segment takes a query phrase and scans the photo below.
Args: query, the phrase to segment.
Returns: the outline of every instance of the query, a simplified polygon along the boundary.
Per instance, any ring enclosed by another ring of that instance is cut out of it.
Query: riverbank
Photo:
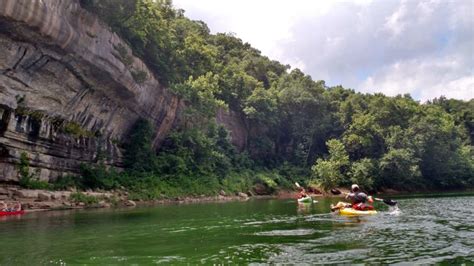
[[[250,192],[246,193],[241,192],[231,195],[221,190],[218,195],[210,196],[203,195],[197,196],[184,196],[147,200],[132,200],[129,196],[129,192],[125,190],[97,191],[79,191],[74,189],[58,191],[38,189],[26,189],[16,185],[2,184],[0,187],[0,201],[3,201],[11,206],[16,202],[20,202],[24,210],[28,212],[92,208],[128,207],[157,205],[162,204],[181,204],[190,203],[213,202],[245,201],[251,199],[275,198],[284,199],[297,198],[298,191],[290,190],[280,190],[273,194],[263,195],[259,195]],[[410,193],[392,190],[387,190],[378,195],[388,195],[396,197],[401,196],[408,196],[412,197],[425,196],[434,192],[421,191],[414,194]],[[340,195],[335,195],[313,188],[309,194],[312,198],[331,197],[340,197]],[[474,191],[465,191],[443,191],[443,194],[450,195],[458,195],[461,193],[473,193]],[[337,189],[346,193],[350,191],[342,188]],[[439,196],[439,192],[434,193]]]
[[[101,191],[85,191],[69,190],[57,191],[37,189],[27,189],[14,185],[0,185],[0,200],[6,203],[10,206],[17,202],[21,203],[23,209],[27,212],[54,210],[81,209],[88,208],[132,207],[139,205],[168,204],[175,203],[189,203],[210,202],[245,201],[251,198],[262,198],[283,197],[278,195],[250,195],[241,192],[234,195],[229,195],[222,191],[217,195],[213,196],[199,195],[201,196],[187,196],[149,200],[131,200],[127,191],[123,190]],[[293,196],[289,192],[284,195]]]

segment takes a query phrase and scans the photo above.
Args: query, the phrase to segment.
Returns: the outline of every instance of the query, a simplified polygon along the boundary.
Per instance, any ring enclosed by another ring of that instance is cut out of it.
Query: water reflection
[[[313,204],[314,203],[299,203],[299,202],[295,205],[297,205],[297,213],[300,214],[310,214],[312,210]]]

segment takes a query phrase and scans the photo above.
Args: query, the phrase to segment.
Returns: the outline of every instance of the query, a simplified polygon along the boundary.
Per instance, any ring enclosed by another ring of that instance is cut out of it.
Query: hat
[[[357,184],[353,184],[351,187],[351,190],[354,191],[355,190],[359,190],[359,186]]]

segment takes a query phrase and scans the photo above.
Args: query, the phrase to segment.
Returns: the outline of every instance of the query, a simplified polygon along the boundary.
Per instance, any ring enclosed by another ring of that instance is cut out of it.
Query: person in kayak
[[[308,197],[308,196],[304,188],[302,187],[301,186],[300,191],[298,194],[298,199],[299,199],[303,198]]]
[[[9,207],[7,206],[9,205],[2,201],[0,201],[0,211],[5,212],[12,212],[21,211],[22,209],[21,203],[20,202],[16,202],[13,206],[14,207]]]
[[[12,208],[10,208],[12,212],[20,211],[22,210],[22,206],[20,202],[17,201]]]
[[[6,203],[4,201],[0,201],[0,211],[6,211],[8,207]]]
[[[353,184],[351,188],[352,192],[346,195],[346,199],[350,199],[351,201],[352,206],[351,207],[356,210],[362,210],[360,211],[368,210],[372,210],[374,209],[372,205],[366,204],[369,203],[373,203],[373,200],[371,196],[366,196],[368,195],[362,192],[361,192],[359,187],[357,184]]]
[[[354,208],[352,209],[363,211],[368,210],[372,210],[374,209],[372,205],[366,204],[369,203],[373,203],[373,200],[371,196],[366,196],[368,195],[362,192],[361,192],[359,187],[356,183],[351,186],[351,193],[347,193],[345,197],[347,199],[351,201],[351,203],[343,202],[339,202],[335,206],[331,204],[331,210],[333,211],[344,208]]]

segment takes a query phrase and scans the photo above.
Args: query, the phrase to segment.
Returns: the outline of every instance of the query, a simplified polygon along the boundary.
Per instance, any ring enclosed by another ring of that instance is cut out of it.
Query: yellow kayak
[[[350,208],[343,208],[345,209],[340,209],[339,212],[340,215],[349,216],[369,215],[373,215],[378,213],[377,212],[376,210],[371,210],[363,211],[357,210]]]

